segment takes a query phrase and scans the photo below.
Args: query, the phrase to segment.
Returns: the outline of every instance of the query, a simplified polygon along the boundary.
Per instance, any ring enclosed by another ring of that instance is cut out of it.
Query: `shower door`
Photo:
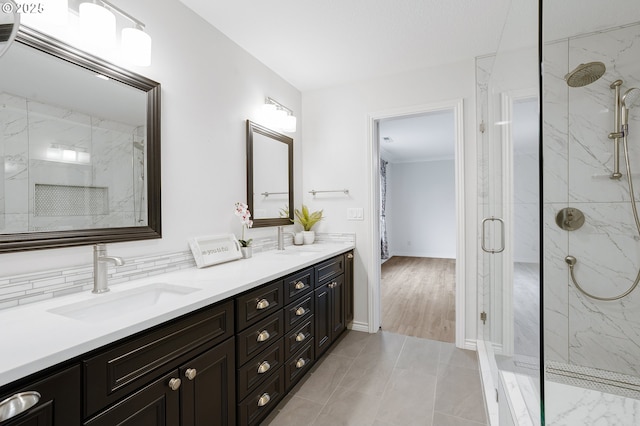
[[[507,18],[500,47],[496,55],[476,58],[478,142],[478,308],[479,314],[478,345],[490,424],[508,425],[513,424],[540,425],[539,310],[539,216],[539,137],[537,21],[534,17],[528,24],[519,19],[523,16],[536,16],[536,12],[522,13],[526,3],[513,2]]]

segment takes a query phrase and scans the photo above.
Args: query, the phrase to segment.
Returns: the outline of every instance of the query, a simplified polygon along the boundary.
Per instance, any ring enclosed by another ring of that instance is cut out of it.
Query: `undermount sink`
[[[99,322],[106,321],[120,315],[126,314],[142,308],[154,306],[194,292],[201,289],[164,283],[154,283],[137,288],[120,292],[115,292],[99,295],[88,301],[77,302],[48,310],[51,313],[82,321],[93,322]]]

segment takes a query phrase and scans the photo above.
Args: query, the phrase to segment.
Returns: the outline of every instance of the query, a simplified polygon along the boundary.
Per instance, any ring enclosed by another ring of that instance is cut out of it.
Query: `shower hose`
[[[621,299],[625,297],[634,291],[640,281],[640,270],[639,270],[633,283],[630,288],[621,294],[613,297],[602,297],[591,294],[580,286],[575,277],[574,271],[574,267],[577,262],[576,258],[572,256],[568,256],[564,259],[569,266],[571,279],[578,290],[590,298],[602,301],[613,301]],[[630,164],[627,140],[627,132],[625,131],[623,138],[624,155],[627,172],[627,178],[633,214],[637,231],[640,237],[640,225],[634,192],[633,183],[631,175]]]

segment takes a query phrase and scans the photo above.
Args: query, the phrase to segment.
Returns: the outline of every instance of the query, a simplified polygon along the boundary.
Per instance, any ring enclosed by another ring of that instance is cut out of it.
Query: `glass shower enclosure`
[[[600,424],[633,425],[640,419],[640,288],[632,288],[640,278],[640,225],[636,226],[629,183],[640,182],[640,109],[633,89],[640,86],[640,8],[636,0],[615,0],[604,2],[569,0],[563,2],[544,0],[542,4],[543,165],[544,338],[545,416],[549,425]],[[625,153],[624,138],[629,149]]]
[[[640,416],[640,222],[638,215],[640,163],[640,9],[636,0],[541,0],[535,7],[523,0],[511,0],[497,54],[476,58],[478,142],[479,241],[478,248],[479,315],[478,346],[489,416],[492,425],[636,425]]]

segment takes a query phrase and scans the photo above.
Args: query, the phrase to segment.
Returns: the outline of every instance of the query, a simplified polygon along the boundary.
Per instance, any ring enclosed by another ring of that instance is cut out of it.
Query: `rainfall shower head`
[[[569,87],[582,87],[592,83],[599,79],[605,72],[606,68],[603,62],[590,62],[590,63],[578,65],[574,70],[569,73],[564,77]]]

